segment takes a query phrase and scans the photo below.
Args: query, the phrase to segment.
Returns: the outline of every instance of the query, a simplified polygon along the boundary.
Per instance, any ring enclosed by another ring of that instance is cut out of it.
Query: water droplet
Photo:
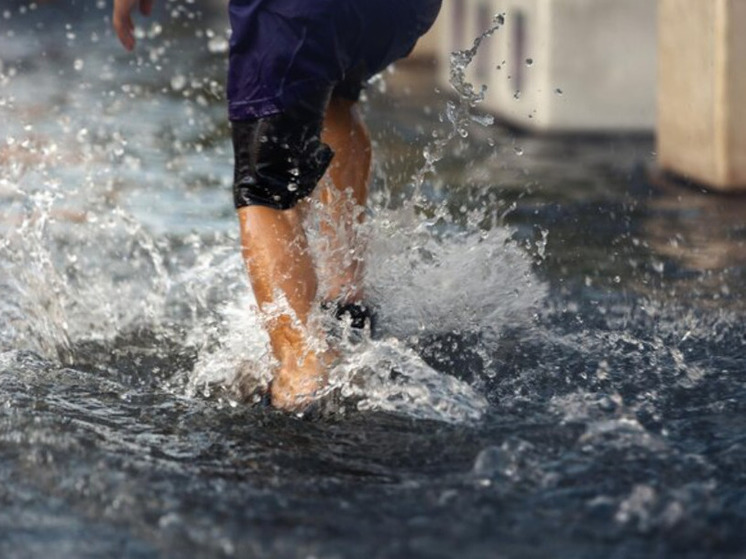
[[[158,23],[153,23],[150,28],[148,35],[149,38],[155,38],[161,35],[163,30],[163,26]]]
[[[74,62],[74,69],[77,71],[81,71],[84,67],[84,61],[81,59],[76,59]]]
[[[182,90],[185,86],[187,81],[185,76],[181,75],[174,75],[171,80],[171,86],[174,91],[178,91]]]
[[[532,58],[527,58],[525,62],[527,66],[532,66],[534,62]]]
[[[556,87],[555,92],[558,95],[562,95],[563,93],[562,89],[558,88],[557,89]]]
[[[521,156],[525,153],[524,152],[523,148],[519,146],[515,146],[514,149],[514,153],[515,151],[516,155]]]
[[[520,99],[521,95],[521,94],[520,90],[516,90],[513,96],[515,100],[516,99]]]
[[[495,120],[492,115],[471,115],[471,119],[475,122],[483,126],[487,127],[493,125]]]
[[[209,52],[215,54],[219,54],[227,52],[229,47],[228,41],[222,37],[215,37],[210,39],[208,43],[208,48]]]

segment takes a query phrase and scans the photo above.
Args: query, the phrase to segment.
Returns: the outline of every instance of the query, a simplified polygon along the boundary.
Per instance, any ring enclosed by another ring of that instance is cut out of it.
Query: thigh
[[[360,83],[410,52],[417,40],[432,24],[440,6],[440,0],[231,0],[229,8],[232,30],[228,92],[231,120],[249,120],[275,114],[337,86],[349,98],[354,98]]]
[[[229,11],[232,29],[228,83],[228,99],[231,120],[250,120],[274,115],[320,97],[342,78],[349,58],[348,45],[337,42],[337,24],[332,7],[338,0],[230,0]]]
[[[356,64],[365,64],[369,76],[380,71],[393,62],[408,55],[417,41],[432,25],[440,9],[441,0],[380,0],[373,2],[366,0],[350,0],[356,7],[359,17],[365,22],[360,34],[360,54]]]
[[[310,109],[295,107],[277,114],[251,120],[239,120],[231,122],[235,157],[234,202],[236,208],[257,205],[283,210],[292,208],[301,200],[310,195],[330,164],[333,154],[332,150],[321,141],[321,135],[323,114],[314,107]]]
[[[349,55],[342,78],[335,84],[334,95],[356,101],[365,82],[394,62],[407,56],[413,49],[417,41],[433,24],[441,7],[441,0],[380,0],[373,2],[366,0],[343,0],[348,6],[349,13],[345,14],[345,20],[338,23],[340,31],[339,43],[344,44]]]

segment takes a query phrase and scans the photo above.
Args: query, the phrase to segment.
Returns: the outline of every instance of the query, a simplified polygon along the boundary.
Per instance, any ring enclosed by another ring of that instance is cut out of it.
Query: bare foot
[[[283,363],[275,374],[270,390],[272,405],[286,411],[300,411],[307,407],[314,399],[318,392],[327,385],[327,377],[326,368],[320,359],[314,353],[310,352],[302,361]]]
[[[276,372],[270,387],[271,402],[273,406],[286,411],[295,412],[301,412],[317,399],[328,386],[328,372],[341,355],[336,348],[328,348],[319,355],[313,352],[309,352],[302,361],[296,360],[282,364]]]

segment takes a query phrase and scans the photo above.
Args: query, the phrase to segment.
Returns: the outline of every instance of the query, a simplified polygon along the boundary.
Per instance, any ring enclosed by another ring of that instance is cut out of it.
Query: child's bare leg
[[[361,301],[363,295],[362,281],[364,269],[362,249],[356,239],[356,226],[364,221],[364,208],[367,200],[371,161],[371,141],[366,127],[359,114],[355,101],[333,97],[326,110],[322,138],[334,151],[335,155],[326,175],[332,180],[322,180],[320,198],[325,207],[326,213],[320,229],[328,248],[323,262],[325,283],[321,299],[328,301],[339,300],[345,302]]]
[[[285,409],[298,409],[306,404],[312,394],[326,384],[327,354],[319,350],[320,334],[310,330],[309,317],[316,300],[318,282],[302,223],[302,210],[300,205],[286,211],[255,205],[238,209],[241,228],[242,251],[258,305],[267,315],[267,325],[272,351],[281,364],[274,376],[271,392],[273,405]],[[324,264],[328,281],[322,300],[358,301],[362,296],[362,255],[350,255],[351,249],[357,249],[354,236],[355,224],[362,222],[370,169],[371,149],[368,133],[352,101],[333,98],[326,110],[322,138],[336,153],[328,172],[332,184],[324,186],[320,196],[327,210],[321,232],[327,238],[330,256]],[[283,296],[288,307],[271,310],[274,304],[278,304]]]
[[[301,210],[297,207],[287,210],[280,210],[259,206],[251,206],[238,209],[241,230],[242,252],[257,302],[261,310],[267,313],[267,327],[273,352],[281,366],[274,376],[271,391],[272,404],[277,407],[290,410],[303,407],[314,392],[326,384],[326,375],[323,357],[314,347],[314,334],[309,331],[308,318],[316,296],[317,282],[301,221]],[[276,313],[271,310],[273,304],[280,304]],[[282,296],[289,308],[282,308]]]

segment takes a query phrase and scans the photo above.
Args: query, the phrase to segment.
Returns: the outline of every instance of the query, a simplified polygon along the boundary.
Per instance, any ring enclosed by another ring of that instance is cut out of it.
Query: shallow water
[[[103,21],[107,10],[92,4],[0,13],[0,123],[0,229],[0,556],[5,557],[549,557],[736,557],[746,553],[745,344],[746,199],[713,195],[649,177],[654,148],[650,137],[535,138],[474,122],[465,139],[457,134],[418,189],[412,186],[427,147],[452,133],[444,95],[421,70],[401,68],[370,88],[365,108],[378,152],[368,232],[368,292],[379,308],[380,332],[355,344],[336,376],[341,394],[316,415],[300,419],[257,405],[237,404],[221,382],[248,368],[261,379],[270,365],[240,259],[230,195],[231,154],[223,107],[224,21],[220,14],[199,13],[193,4],[172,4],[142,40],[137,58],[119,52]]]

